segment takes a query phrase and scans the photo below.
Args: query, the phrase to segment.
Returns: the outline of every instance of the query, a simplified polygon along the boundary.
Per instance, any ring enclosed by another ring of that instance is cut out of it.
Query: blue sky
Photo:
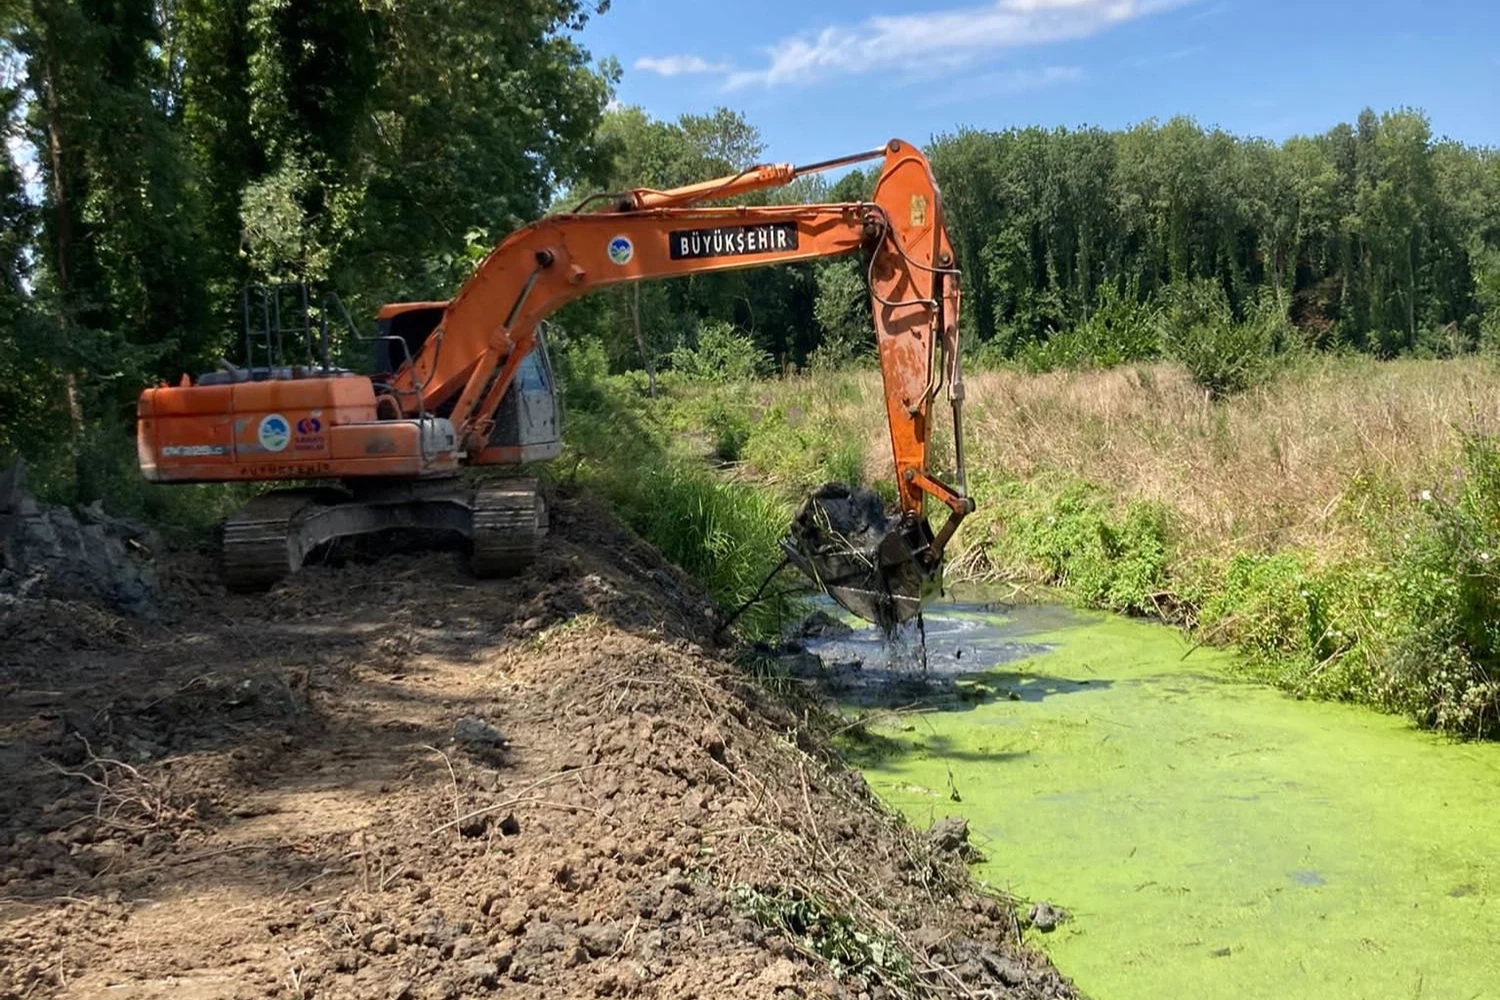
[[[615,56],[625,70],[617,97],[666,119],[723,105],[741,110],[763,131],[770,159],[804,161],[880,144],[896,135],[916,142],[963,125],[996,129],[1026,124],[1115,127],[1182,114],[1234,132],[1280,139],[1350,120],[1363,108],[1420,107],[1430,115],[1436,133],[1471,143],[1500,146],[1500,0],[890,0],[616,0],[584,30],[583,40],[596,57]]]

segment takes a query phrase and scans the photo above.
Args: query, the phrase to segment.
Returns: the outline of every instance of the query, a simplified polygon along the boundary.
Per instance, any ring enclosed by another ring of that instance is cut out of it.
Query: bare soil
[[[668,997],[899,996],[1072,997],[1072,989],[1042,958],[1020,947],[1016,907],[972,887],[959,850],[927,840],[882,808],[818,735],[828,719],[765,679],[753,680],[711,643],[715,609],[692,583],[587,499],[559,501],[549,551],[523,580],[474,582],[448,553],[395,556],[370,565],[310,569],[262,597],[226,595],[201,555],[164,559],[156,619],[124,618],[92,605],[30,598],[0,605],[0,998],[397,998],[656,996]]]

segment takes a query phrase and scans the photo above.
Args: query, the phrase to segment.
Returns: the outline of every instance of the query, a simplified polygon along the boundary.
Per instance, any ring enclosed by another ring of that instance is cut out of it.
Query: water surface
[[[1073,918],[1053,934],[1031,936],[1095,1000],[1264,1000],[1500,997],[1500,745],[1452,743],[1362,708],[1294,700],[1272,689],[1232,679],[1229,655],[1192,647],[1164,627],[1041,606],[997,610],[954,604],[928,616],[927,666],[936,690],[887,684],[916,667],[910,653],[893,658],[871,632],[811,645],[828,664],[863,662],[846,673],[850,707],[897,706],[909,710],[872,726],[879,738],[862,753],[871,787],[920,826],[947,815],[964,815],[988,860],[976,872],[1002,889],[1064,907]]]

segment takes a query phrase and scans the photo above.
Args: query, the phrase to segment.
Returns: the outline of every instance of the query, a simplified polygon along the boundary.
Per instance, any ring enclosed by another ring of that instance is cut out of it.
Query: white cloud
[[[815,34],[784,38],[768,48],[766,64],[760,68],[727,72],[726,83],[730,89],[752,85],[776,86],[808,83],[834,76],[895,70],[910,73],[937,59],[956,64],[980,60],[1004,50],[1038,46],[1096,35],[1120,24],[1194,2],[1190,0],[998,0],[988,3],[918,15],[876,16],[856,26],[831,26]]]
[[[764,65],[741,69],[693,55],[641,58],[634,68],[668,77],[686,74],[722,75],[727,90],[755,85],[774,86],[806,84],[831,77],[893,71],[909,76],[930,74],[935,65],[950,70],[979,63],[1005,50],[1033,47],[1095,35],[1130,21],[1189,4],[1198,0],[992,0],[987,3],[911,15],[876,16],[858,24],[834,25],[815,33],[785,37],[766,48]]]
[[[711,63],[701,57],[694,55],[672,55],[664,57],[642,57],[633,64],[635,69],[654,73],[666,77],[693,74],[721,74],[730,72],[728,65]]]
[[[930,107],[937,107],[966,101],[1011,96],[1053,86],[1059,86],[1081,82],[1087,78],[1086,70],[1073,66],[1050,66],[1037,69],[1019,68],[971,76],[959,85],[937,93],[926,104]]]

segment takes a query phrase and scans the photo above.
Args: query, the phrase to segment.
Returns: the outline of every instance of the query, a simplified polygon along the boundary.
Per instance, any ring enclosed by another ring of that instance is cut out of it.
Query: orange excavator
[[[458,476],[465,467],[516,467],[557,457],[561,450],[556,392],[543,334],[544,321],[564,304],[605,285],[838,256],[862,255],[867,271],[894,461],[899,512],[892,522],[856,491],[824,488],[804,503],[783,547],[788,558],[855,614],[888,625],[910,619],[941,580],[942,553],[961,520],[974,509],[965,488],[958,330],[961,285],[929,162],[916,147],[895,139],[881,149],[805,166],[761,165],[731,176],[664,191],[643,189],[592,197],[572,212],[550,215],[511,234],[488,255],[450,301],[388,304],[377,313],[380,374],[367,375],[330,365],[326,325],[320,341],[305,326],[302,355],[290,361],[279,324],[265,322],[252,338],[247,298],[246,364],[143,391],[138,404],[138,460],[146,479],[159,482],[324,481],[327,486],[276,489],[259,496],[224,524],[222,559],[226,584],[237,590],[264,588],[299,568],[309,553],[336,539],[406,528],[451,532],[467,537],[476,576],[510,575],[527,566],[547,532],[547,509],[536,480],[515,476],[469,486]],[[857,203],[751,206],[722,204],[810,174],[874,159],[884,160],[871,200]],[[942,482],[927,467],[934,405],[945,386],[953,417],[957,487]],[[949,511],[945,525],[934,535],[924,514],[929,497]]]

